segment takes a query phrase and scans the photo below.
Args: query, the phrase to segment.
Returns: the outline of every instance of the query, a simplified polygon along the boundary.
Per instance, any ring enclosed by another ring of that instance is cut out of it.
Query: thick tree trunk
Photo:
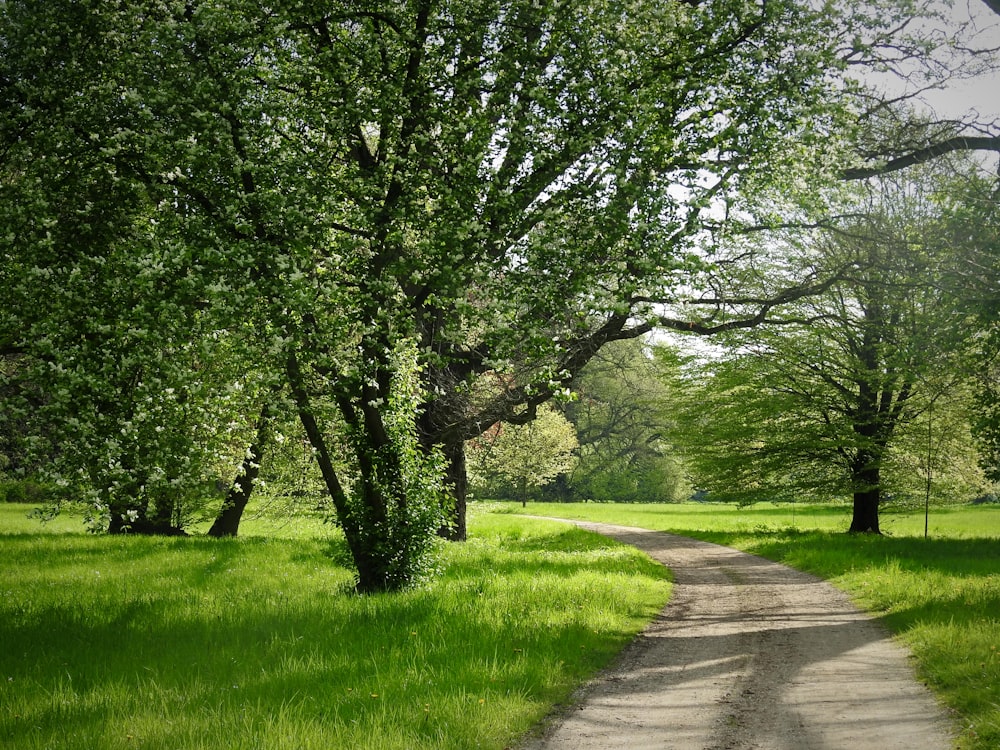
[[[300,421],[315,452],[315,458],[334,506],[357,572],[356,592],[369,593],[397,590],[408,583],[404,578],[407,559],[413,551],[405,535],[388,541],[388,510],[390,502],[402,507],[408,499],[405,495],[393,496],[385,491],[405,493],[400,456],[383,428],[377,408],[373,404],[378,394],[364,393],[354,400],[340,395],[337,400],[340,411],[353,435],[354,453],[358,463],[359,482],[352,502],[343,488],[326,439],[315,417],[309,394],[305,387],[297,359],[293,355],[287,362],[289,385],[298,410]]]
[[[429,400],[423,403],[417,425],[421,449],[428,454],[437,449],[442,450],[446,463],[445,483],[451,496],[444,504],[442,522],[438,529],[438,536],[450,541],[465,541],[467,537],[467,518],[468,480],[464,436],[460,430],[452,429],[465,411],[466,402],[438,398]],[[452,383],[451,379],[438,372],[435,378],[431,378],[432,384],[441,381]]]
[[[848,532],[853,533],[869,533],[880,534],[879,521],[879,508],[881,497],[881,488],[879,458],[869,455],[862,455],[857,459],[853,475],[855,489],[854,494],[852,523]]]
[[[880,501],[880,491],[876,489],[867,491],[854,492],[852,523],[849,530],[852,533],[871,533],[880,534],[878,509]]]
[[[270,422],[269,407],[265,404],[262,409],[256,425],[256,436],[241,464],[239,471],[230,488],[219,512],[207,535],[213,537],[233,537],[237,536],[241,519],[250,498],[259,474],[261,460]]]

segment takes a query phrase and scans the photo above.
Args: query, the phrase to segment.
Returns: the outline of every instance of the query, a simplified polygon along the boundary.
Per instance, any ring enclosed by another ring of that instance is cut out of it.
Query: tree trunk
[[[445,453],[447,461],[447,472],[446,482],[451,490],[453,504],[447,510],[447,517],[439,530],[438,535],[450,541],[465,541],[467,537],[467,522],[466,524],[468,482],[464,442],[459,440],[445,446]]]
[[[267,441],[270,416],[268,405],[264,404],[256,424],[256,436],[241,464],[240,468],[213,524],[207,533],[209,537],[233,537],[237,536],[242,516],[248,503],[259,474],[264,445]]]
[[[450,541],[465,541],[467,537],[467,514],[468,480],[465,450],[465,436],[461,430],[451,429],[464,413],[466,403],[462,401],[431,399],[424,403],[417,424],[421,449],[428,454],[438,448],[442,450],[446,463],[445,483],[451,495],[450,501],[445,503],[443,521],[438,530],[438,536]],[[430,382],[436,382],[443,377],[438,373],[437,379],[432,378]],[[451,382],[447,377],[443,380]]]
[[[360,593],[386,590],[390,587],[385,579],[384,570],[373,557],[368,546],[364,544],[361,529],[361,521],[353,514],[348,506],[348,498],[340,482],[325,439],[313,415],[303,391],[296,386],[292,390],[299,403],[299,416],[311,445],[315,451],[315,458],[335,508],[338,522],[342,529],[358,575],[356,590]]]
[[[879,508],[881,497],[880,468],[880,459],[876,456],[863,454],[856,459],[853,475],[855,489],[854,493],[852,522],[849,531],[851,533],[869,533],[880,534],[879,521]]]
[[[849,529],[850,533],[869,533],[880,534],[878,509],[880,500],[880,490],[874,490],[855,492],[854,494],[852,523]]]
[[[238,474],[229,490],[213,523],[208,532],[208,536],[215,537],[237,537],[242,516],[251,496],[259,472],[262,450],[260,443],[255,441],[249,448],[246,456],[241,464]]]
[[[363,593],[394,591],[409,583],[410,564],[420,540],[407,536],[405,527],[396,535],[390,526],[389,509],[402,510],[405,524],[406,493],[399,448],[392,443],[374,403],[381,394],[368,392],[366,385],[359,397],[337,396],[337,404],[350,432],[359,478],[350,498],[341,483],[326,439],[316,419],[297,359],[292,355],[287,362],[288,382],[302,423],[334,506],[357,572],[356,592]],[[428,539],[434,534],[429,529]]]

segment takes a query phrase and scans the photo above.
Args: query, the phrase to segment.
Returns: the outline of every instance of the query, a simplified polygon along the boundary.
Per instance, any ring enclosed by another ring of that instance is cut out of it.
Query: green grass
[[[599,521],[674,532],[740,548],[824,577],[851,594],[857,603],[877,615],[913,651],[919,674],[954,712],[959,736],[956,747],[971,750],[996,750],[1000,742],[1000,506],[939,508],[930,511],[930,538],[923,539],[924,514],[883,514],[884,537],[846,534],[851,512],[843,506],[798,506],[762,504],[741,510],[731,505],[699,504],[642,506],[605,504],[530,504],[525,511],[517,504],[505,504],[496,510]]]
[[[241,539],[104,537],[81,534],[79,519],[60,518],[44,526],[25,518],[26,506],[0,505],[0,747],[14,749],[198,749],[501,748],[509,746],[608,660],[660,609],[670,592],[666,571],[633,549],[557,523],[489,515],[473,517],[469,543],[441,547],[439,578],[402,594],[360,597],[350,593],[351,573],[335,562],[343,553],[339,537],[319,523],[276,524],[263,521],[248,524]]]
[[[351,574],[335,562],[343,554],[338,537],[316,520],[249,519],[238,540],[113,538],[82,535],[80,519],[64,515],[42,526],[19,505],[0,505],[0,748],[390,748],[502,748],[510,745],[615,653],[663,603],[669,590],[663,569],[626,547],[552,522],[474,513],[471,542],[442,548],[439,579],[404,594],[362,597],[349,594]],[[1000,507],[933,509],[928,540],[923,540],[923,514],[884,514],[885,538],[845,535],[850,510],[842,506],[594,505],[529,505],[526,512],[611,522],[687,534],[751,551],[826,577],[880,617],[914,652],[921,675],[955,711],[963,750],[993,750],[1000,743]],[[519,505],[482,507],[483,511],[523,512]]]

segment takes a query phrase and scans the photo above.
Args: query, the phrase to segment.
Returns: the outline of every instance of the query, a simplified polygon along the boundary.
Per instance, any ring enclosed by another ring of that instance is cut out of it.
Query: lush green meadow
[[[883,513],[884,537],[847,535],[851,511],[846,505],[798,506],[764,503],[746,508],[713,504],[651,505],[575,504],[505,504],[496,510],[599,521],[674,532],[740,548],[819,575],[849,592],[861,606],[875,613],[913,651],[919,673],[954,712],[959,735],[957,748],[995,750],[1000,743],[1000,506],[931,508],[928,539],[924,539],[924,513]]]
[[[633,549],[558,523],[490,515],[475,516],[469,544],[441,546],[438,578],[403,594],[358,596],[350,592],[353,577],[338,561],[344,553],[336,533],[319,523],[249,523],[241,539],[104,537],[82,534],[79,518],[59,518],[43,527],[26,516],[26,506],[0,505],[0,747],[15,749],[201,749],[506,748],[618,651],[666,601],[670,589],[664,569]]]
[[[79,518],[61,517],[43,526],[26,516],[26,506],[0,504],[0,644],[0,748],[27,748],[504,748],[512,743],[613,655],[662,604],[669,593],[664,570],[633,550],[565,525],[507,515],[524,513],[589,519],[683,533],[752,551],[828,578],[882,618],[913,649],[921,675],[954,710],[962,749],[993,750],[1000,740],[1000,507],[933,509],[926,541],[922,514],[884,516],[885,537],[844,535],[850,512],[842,506],[597,505],[481,504],[473,512],[469,544],[441,546],[438,578],[402,595],[353,596],[339,536],[318,521],[248,520],[241,539],[105,537],[82,534]]]

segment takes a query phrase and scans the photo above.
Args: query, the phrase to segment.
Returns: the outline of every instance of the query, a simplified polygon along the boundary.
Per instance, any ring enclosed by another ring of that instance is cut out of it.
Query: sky
[[[945,90],[928,93],[927,100],[939,116],[946,117],[962,117],[971,110],[976,110],[983,121],[1000,121],[1000,72],[995,71],[969,80],[951,82]],[[977,43],[986,47],[1000,48],[1000,15],[991,11],[982,0],[955,0],[952,11],[957,21],[971,20],[978,31]]]

